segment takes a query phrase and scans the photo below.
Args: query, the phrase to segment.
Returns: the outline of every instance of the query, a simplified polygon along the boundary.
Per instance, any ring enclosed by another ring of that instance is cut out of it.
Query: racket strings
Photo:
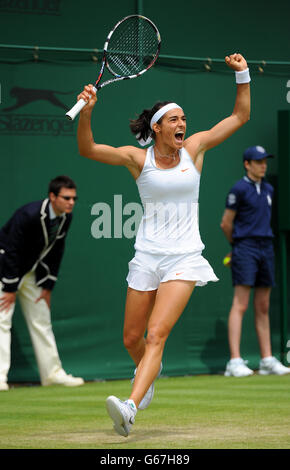
[[[127,20],[114,31],[109,44],[107,54],[107,62],[110,69],[115,75],[128,76],[139,73],[149,67],[154,60],[158,50],[158,39],[157,34],[153,26],[145,20],[139,19],[132,21]]]

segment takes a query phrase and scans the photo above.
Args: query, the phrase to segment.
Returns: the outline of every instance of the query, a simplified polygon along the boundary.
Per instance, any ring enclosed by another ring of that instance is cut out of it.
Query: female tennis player
[[[106,402],[107,410],[113,421],[116,432],[121,435],[128,436],[138,408],[143,409],[147,407],[152,399],[154,391],[154,381],[161,371],[162,366],[161,361],[166,339],[188,303],[195,286],[204,285],[208,282],[218,280],[209,264],[202,256],[203,244],[200,237],[198,223],[198,203],[200,178],[205,152],[223,142],[249,120],[250,112],[250,76],[246,60],[241,54],[235,53],[225,58],[226,64],[235,71],[237,87],[236,99],[232,114],[207,131],[196,133],[185,139],[186,127],[186,118],[182,108],[178,104],[169,102],[157,103],[152,109],[144,110],[136,120],[131,121],[130,127],[141,145],[148,144],[152,138],[155,144],[146,149],[131,146],[115,147],[94,143],[91,127],[91,114],[97,100],[92,85],[86,85],[77,99],[83,99],[88,103],[81,112],[78,127],[78,139],[79,151],[82,156],[111,165],[121,165],[126,166],[136,181],[144,209],[144,214],[137,233],[134,258],[129,262],[128,285],[124,325],[124,344],[136,366],[132,392],[128,400],[122,401],[113,396],[108,397]]]

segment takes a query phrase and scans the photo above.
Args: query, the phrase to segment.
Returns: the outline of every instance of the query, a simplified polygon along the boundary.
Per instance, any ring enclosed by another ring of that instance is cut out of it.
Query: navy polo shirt
[[[231,209],[237,212],[235,217],[232,237],[234,239],[263,237],[264,238],[273,238],[273,234],[270,223],[271,223],[272,201],[274,189],[269,183],[263,180],[259,183],[252,180],[247,176],[245,176],[233,186],[227,196],[226,203],[226,208]]]

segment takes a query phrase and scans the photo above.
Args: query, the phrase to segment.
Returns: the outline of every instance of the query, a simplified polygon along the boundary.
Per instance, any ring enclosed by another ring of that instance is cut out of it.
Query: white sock
[[[127,402],[131,408],[132,408],[136,415],[137,411],[137,408],[133,400],[132,399],[128,399]]]
[[[231,365],[232,364],[236,364],[234,363],[239,362],[241,361],[241,357],[237,358],[234,358],[230,360]]]
[[[267,356],[269,357],[265,357],[261,360],[267,362],[273,359],[273,356]]]

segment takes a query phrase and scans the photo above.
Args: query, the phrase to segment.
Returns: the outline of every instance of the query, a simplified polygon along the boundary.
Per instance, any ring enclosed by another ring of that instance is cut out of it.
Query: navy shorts
[[[247,238],[245,239],[236,240],[233,245],[231,266],[232,270],[232,278],[233,286],[240,285],[245,285],[253,287],[270,287],[275,285],[275,275],[274,252],[272,240],[270,239]]]

